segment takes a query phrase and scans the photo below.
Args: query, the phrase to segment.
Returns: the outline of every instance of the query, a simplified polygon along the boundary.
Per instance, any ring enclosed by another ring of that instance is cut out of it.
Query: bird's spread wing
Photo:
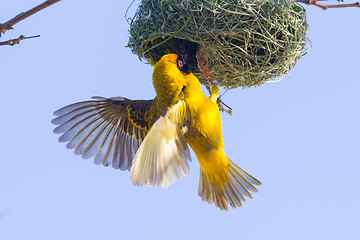
[[[151,126],[156,120],[158,116],[154,116],[149,110],[153,100],[131,100],[120,97],[111,98],[93,97],[93,100],[75,103],[62,108],[53,113],[58,117],[52,120],[52,124],[58,125],[53,132],[62,134],[59,139],[60,142],[68,142],[67,148],[74,149],[75,154],[82,155],[83,158],[90,158],[94,157],[94,162],[106,166],[112,165],[114,168],[118,168],[123,170],[130,169],[135,154],[140,144],[144,139]]]
[[[164,111],[157,121],[154,123],[149,132],[140,146],[133,161],[133,165],[130,172],[133,184],[138,185],[143,185],[148,184],[152,186],[161,186],[165,188],[174,182],[175,178],[182,179],[182,175],[189,175],[189,169],[188,160],[191,160],[189,149],[184,136],[187,126],[188,112],[186,102],[180,99],[179,101]]]

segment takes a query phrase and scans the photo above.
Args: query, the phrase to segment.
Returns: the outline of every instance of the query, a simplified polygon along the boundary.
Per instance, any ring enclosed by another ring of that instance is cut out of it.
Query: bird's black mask
[[[177,60],[177,66],[180,71],[186,74],[190,74],[191,72],[189,65],[189,55],[187,54],[179,54],[179,56]]]

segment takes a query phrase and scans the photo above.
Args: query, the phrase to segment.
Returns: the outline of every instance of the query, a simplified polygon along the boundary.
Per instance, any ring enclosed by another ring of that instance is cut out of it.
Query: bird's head
[[[187,54],[179,54],[177,58],[177,67],[180,71],[186,75],[190,74],[191,72],[189,63],[190,61],[189,55]]]
[[[173,74],[177,74],[180,72],[179,71],[184,75],[190,74],[191,72],[190,64],[191,60],[188,54],[184,53],[185,54],[167,54],[162,57],[155,65],[154,73],[158,71],[162,72],[163,71],[171,70]]]
[[[153,82],[157,95],[160,97],[168,98],[172,100],[178,98],[179,95],[184,87],[188,85],[189,81],[189,76],[192,76],[191,70],[189,65],[190,57],[186,54],[166,54],[155,64],[153,76]]]

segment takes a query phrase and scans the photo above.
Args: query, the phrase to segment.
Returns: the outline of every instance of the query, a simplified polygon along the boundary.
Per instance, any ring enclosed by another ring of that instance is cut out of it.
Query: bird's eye
[[[184,54],[180,54],[177,60],[177,68],[182,72],[185,74],[189,74],[190,72],[189,66],[187,64],[186,57],[188,57]]]

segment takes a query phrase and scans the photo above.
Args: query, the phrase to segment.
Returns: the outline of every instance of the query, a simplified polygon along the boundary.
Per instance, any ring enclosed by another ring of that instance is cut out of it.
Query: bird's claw
[[[199,53],[199,51],[197,51],[195,56],[196,56],[198,67],[204,75],[211,85],[215,85],[216,86],[215,82],[213,81],[209,75],[210,74],[214,72],[213,70],[205,66],[204,62]],[[218,98],[217,100],[217,104],[219,108],[220,111],[224,111],[231,115],[232,115],[232,108],[227,105]],[[208,86],[206,86],[207,89],[211,96],[211,88]],[[227,108],[229,109],[225,109],[224,106]]]

